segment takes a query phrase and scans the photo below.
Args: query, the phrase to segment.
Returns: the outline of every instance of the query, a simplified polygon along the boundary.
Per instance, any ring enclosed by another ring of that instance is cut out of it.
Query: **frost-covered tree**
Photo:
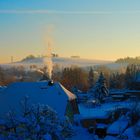
[[[72,92],[73,93],[76,95],[78,95],[79,91],[79,90],[75,85],[74,88],[73,86],[71,90]]]
[[[101,72],[97,82],[96,83],[93,89],[92,90],[93,97],[100,102],[102,102],[104,98],[108,96],[109,94],[108,90],[106,86],[105,79],[102,72]]]
[[[60,83],[61,82],[67,89],[71,90],[72,88],[72,87],[76,86],[78,89],[82,90],[86,89],[87,85],[87,75],[86,71],[79,67],[75,66],[71,67],[68,67],[63,69],[62,72]]]
[[[127,88],[131,89],[132,85],[133,82],[137,79],[137,75],[140,71],[140,65],[136,65],[132,64],[133,65],[128,65],[126,71],[125,75],[126,85]]]
[[[0,85],[3,85],[5,80],[4,70],[0,67]]]
[[[125,74],[121,73],[117,73],[119,72],[115,73],[114,72],[111,76],[110,74],[109,85],[110,89],[121,89],[125,88]]]
[[[19,114],[17,115],[13,112],[9,112],[6,119],[4,124],[3,125],[2,130],[0,127],[0,136],[6,139],[7,140],[23,140],[27,139],[34,140],[54,140],[52,139],[59,140],[63,140],[64,138],[72,135],[73,131],[72,127],[69,121],[67,121],[67,119],[60,120],[57,115],[57,114],[53,109],[46,105],[39,105],[41,104],[33,105],[29,105],[27,101],[27,98],[26,98],[21,102],[23,111],[22,109],[20,116]]]
[[[92,67],[91,67],[89,72],[88,77],[89,88],[92,88],[94,85],[94,73]]]
[[[117,84],[116,75],[114,72],[111,76],[110,74],[109,85],[110,89],[115,89]]]

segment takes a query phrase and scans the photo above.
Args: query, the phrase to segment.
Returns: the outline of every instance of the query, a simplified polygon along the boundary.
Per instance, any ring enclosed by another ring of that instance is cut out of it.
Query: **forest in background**
[[[119,70],[112,70],[110,69],[105,66],[96,66],[91,67],[83,68],[77,66],[73,66],[64,68],[60,68],[59,65],[55,65],[53,69],[54,69],[52,77],[53,80],[62,83],[67,89],[71,90],[75,87],[83,91],[85,91],[90,88],[90,85],[95,85],[101,72],[102,72],[106,80],[106,84],[108,88],[113,89],[118,89],[131,88],[131,83],[137,79],[138,72],[139,74],[140,72],[140,65],[136,65],[132,64],[127,66],[126,70],[123,71]],[[42,79],[43,75],[37,71],[28,71],[23,67],[25,66],[17,66],[19,67],[4,68],[0,67],[0,85],[2,86],[6,86],[11,83],[21,81],[19,82],[28,81],[38,81]]]
[[[120,58],[115,61],[117,63],[122,63],[135,64],[140,64],[140,56],[136,57],[130,57]]]

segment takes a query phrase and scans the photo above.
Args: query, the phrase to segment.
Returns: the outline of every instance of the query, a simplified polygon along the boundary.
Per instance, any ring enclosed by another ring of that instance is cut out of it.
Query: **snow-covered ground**
[[[16,108],[18,113],[19,104],[20,100],[27,95],[32,102],[33,103],[37,103],[46,104],[50,106],[57,111],[57,112],[59,116],[60,117],[64,116],[67,104],[67,100],[75,99],[77,97],[74,95],[59,83],[55,83],[51,86],[48,85],[50,84],[46,81],[41,81],[43,82],[19,82],[8,85],[10,86],[4,87],[0,87],[0,114],[4,113],[10,109]],[[80,114],[78,115],[77,116],[77,120],[75,118],[75,123],[76,121],[78,122],[79,126],[73,126],[74,132],[73,136],[69,138],[66,138],[66,140],[115,140],[119,140],[121,136],[122,138],[123,136],[123,140],[138,140],[140,139],[135,136],[134,126],[129,126],[129,121],[126,117],[121,114],[121,117],[113,122],[109,123],[111,124],[106,124],[107,132],[107,136],[103,139],[99,139],[98,136],[93,135],[95,134],[90,134],[87,129],[83,128],[80,124],[80,120],[89,119],[107,119],[110,115],[110,114],[118,109],[132,109],[135,105],[133,101],[129,100],[125,100],[127,101],[114,102],[116,101],[111,101],[96,105],[92,106],[88,105],[90,104],[82,103],[78,104]],[[140,128],[140,123],[138,123],[136,128]],[[117,92],[122,93],[122,90]],[[97,124],[97,126],[99,125],[101,124]]]

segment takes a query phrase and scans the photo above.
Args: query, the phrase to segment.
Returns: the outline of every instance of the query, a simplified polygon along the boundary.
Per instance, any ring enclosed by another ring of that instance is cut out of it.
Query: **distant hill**
[[[85,59],[79,58],[74,58],[58,57],[53,57],[52,60],[54,64],[57,64],[64,67],[75,65],[83,67],[95,65],[99,65],[111,63],[112,61],[96,60]],[[40,57],[34,58],[33,57],[30,59],[25,59],[21,61],[15,63],[18,64],[22,64],[24,65],[29,64],[42,65],[44,63],[43,59],[44,61],[44,57]]]
[[[59,65],[60,67],[64,67],[77,66],[81,67],[98,66],[102,65],[106,66],[111,69],[120,69],[122,67],[126,67],[127,65],[125,62],[123,65],[119,63],[116,63],[112,61],[98,60],[85,59],[79,58],[74,58],[58,57],[53,57],[52,60],[54,65]],[[18,66],[23,65],[21,66],[28,67],[28,68],[32,65],[36,65],[38,67],[44,66],[44,57],[36,57],[30,56],[32,57],[28,57],[25,59],[21,60],[21,61],[7,64],[0,65],[2,66],[7,67],[15,66]]]

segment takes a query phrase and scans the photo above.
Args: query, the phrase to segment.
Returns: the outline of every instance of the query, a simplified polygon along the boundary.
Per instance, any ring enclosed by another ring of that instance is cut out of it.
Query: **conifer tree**
[[[109,94],[109,92],[106,86],[105,79],[103,73],[101,72],[97,82],[96,83],[94,87],[93,92],[95,99],[96,99],[100,102],[102,102],[104,98],[108,96]]]

